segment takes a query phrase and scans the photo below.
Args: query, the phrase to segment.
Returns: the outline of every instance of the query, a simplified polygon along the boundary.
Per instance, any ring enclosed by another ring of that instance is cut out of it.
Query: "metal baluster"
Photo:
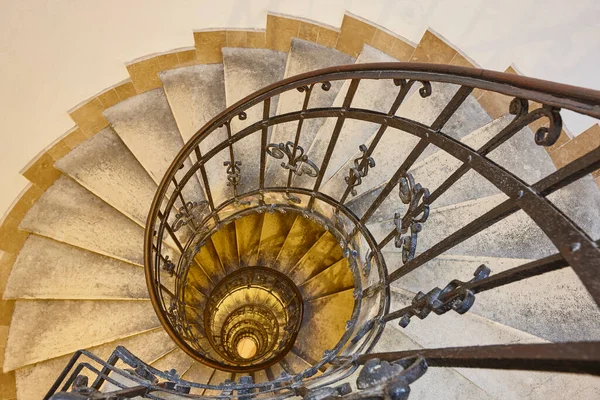
[[[268,137],[268,127],[267,122],[269,119],[270,114],[270,110],[271,98],[266,98],[263,103],[263,115],[264,127],[262,128],[261,139],[260,167],[259,184],[259,188],[261,192],[264,190],[265,184],[266,154],[266,152]]]

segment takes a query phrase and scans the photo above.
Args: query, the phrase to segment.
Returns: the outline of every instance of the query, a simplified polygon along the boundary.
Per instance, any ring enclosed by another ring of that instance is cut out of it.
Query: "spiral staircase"
[[[211,30],[194,32],[195,47],[150,56],[127,64],[131,79],[108,89],[69,112],[77,126],[23,171],[32,183],[3,220],[3,262],[12,266],[4,294],[5,301],[16,300],[3,363],[4,373],[14,372],[17,398],[183,398],[203,396],[226,398],[407,398],[534,398],[600,399],[600,274],[600,192],[593,176],[600,167],[600,148],[585,148],[562,129],[561,108],[600,119],[600,92],[520,77],[512,67],[505,74],[481,70],[432,30],[417,45],[348,13],[340,29],[269,13],[266,30]],[[580,137],[600,138],[595,126]]]

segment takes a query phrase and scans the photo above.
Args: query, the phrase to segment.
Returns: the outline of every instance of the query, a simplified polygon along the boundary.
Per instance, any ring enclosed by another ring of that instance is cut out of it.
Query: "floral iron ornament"
[[[355,187],[358,186],[362,183],[362,179],[368,175],[369,168],[375,167],[375,160],[371,157],[367,157],[367,146],[363,144],[358,147],[362,155],[354,160],[354,167],[350,169],[348,177],[345,177],[345,181],[351,189],[352,196],[356,196],[357,194]]]
[[[277,159],[282,159],[287,156],[288,162],[282,162],[281,165],[284,169],[288,169],[298,176],[305,174],[311,177],[315,177],[319,174],[319,169],[308,157],[304,152],[304,149],[300,146],[294,146],[293,142],[289,141],[285,144],[281,143],[278,144],[272,143],[267,146],[266,152],[271,156]]]
[[[422,228],[422,224],[426,221],[429,215],[429,190],[415,183],[413,176],[408,172],[399,180],[399,195],[402,202],[408,205],[408,209],[402,219],[399,213],[395,213],[394,220],[396,229],[395,246],[402,249],[402,261],[405,263],[413,259],[415,255],[417,244],[417,237]]]

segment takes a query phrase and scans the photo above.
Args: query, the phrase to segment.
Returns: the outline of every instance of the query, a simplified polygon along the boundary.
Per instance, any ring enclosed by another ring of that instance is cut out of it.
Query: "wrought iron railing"
[[[397,321],[405,328],[414,316],[425,319],[432,311],[438,315],[453,310],[461,314],[469,311],[478,293],[567,267],[572,268],[598,306],[600,299],[599,244],[549,200],[548,196],[600,168],[600,148],[594,150],[531,185],[493,161],[487,156],[531,123],[547,122],[534,132],[536,145],[551,146],[558,140],[562,128],[561,109],[600,119],[600,92],[518,76],[484,70],[418,63],[357,64],[320,70],[286,79],[242,99],[209,122],[184,146],[160,183],[147,223],[145,242],[146,275],[152,303],[163,326],[178,345],[190,356],[210,366],[227,370],[230,366],[199,349],[186,326],[183,310],[186,273],[207,237],[238,217],[261,212],[295,212],[317,221],[335,235],[351,263],[355,284],[354,313],[341,340],[312,367],[296,376],[284,376],[267,383],[230,383],[218,386],[187,382],[144,366],[140,368],[157,378],[185,388],[196,387],[218,390],[228,397],[249,398],[259,396],[287,397],[297,394],[317,398],[323,393],[353,398],[369,395],[381,397],[385,390],[408,391],[408,385],[430,366],[515,369],[599,374],[600,342],[511,345],[430,349],[369,354],[388,322]],[[436,288],[418,294],[405,308],[390,310],[390,284],[519,210],[525,212],[556,247],[556,254],[495,274],[486,266],[476,269],[474,278],[467,282],[455,280],[442,289]],[[506,200],[418,254],[419,231],[426,229],[430,206],[470,170],[477,172],[506,196]],[[445,126],[475,89],[506,95],[511,99],[507,112],[515,117],[489,141],[474,149],[445,133]],[[356,189],[368,179],[369,169],[376,166],[373,154],[388,129],[400,130],[416,138],[416,146],[394,166],[391,176],[364,212],[357,214],[347,206]],[[334,198],[321,191],[325,176],[346,121],[365,121],[378,127],[371,141],[359,147],[360,154],[345,177],[346,188],[341,196]],[[429,126],[396,114],[403,103],[416,89],[423,98],[430,96],[438,84],[453,84],[458,88]],[[409,170],[433,146],[461,161],[461,165],[432,192],[415,181]],[[389,82],[398,88],[388,112],[352,107],[357,92],[364,83],[376,80]],[[365,226],[394,191],[399,190],[399,212],[394,215],[394,226],[386,237],[377,241]],[[304,149],[303,124],[328,119],[336,122],[322,150]],[[310,107],[311,96],[318,90],[327,91],[344,85],[346,90],[342,104],[325,108]],[[300,109],[279,114],[272,107],[283,95],[294,92],[303,95]],[[382,249],[391,243],[402,250],[402,265],[389,274]],[[272,128],[293,123],[296,131],[292,141],[268,143]],[[363,364],[358,394],[348,392],[347,387],[331,388]],[[260,143],[259,153],[246,165],[240,162],[242,144],[252,137]],[[190,198],[185,186],[194,179],[201,181],[204,192],[202,199]],[[285,178],[269,179],[267,167],[268,160],[280,162]],[[145,396],[153,399],[151,391],[168,389],[135,378]],[[221,192],[212,180],[217,167],[222,168],[221,178],[229,183],[228,192]],[[142,364],[121,348],[116,356],[132,361],[134,369]],[[107,363],[99,380],[109,380],[108,372],[119,372]],[[74,372],[62,389],[68,390],[73,384]],[[324,367],[327,372],[316,375]]]

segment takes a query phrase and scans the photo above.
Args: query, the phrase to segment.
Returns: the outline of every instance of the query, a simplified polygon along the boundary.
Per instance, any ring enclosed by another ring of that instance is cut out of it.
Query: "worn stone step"
[[[208,383],[211,377],[215,370],[214,368],[211,368],[197,361],[192,364],[192,365],[185,373],[185,374],[181,377],[187,381],[204,384]],[[204,389],[192,387],[190,391],[191,394],[201,395]]]
[[[149,301],[112,301],[38,300],[34,301],[18,300],[16,303],[10,328],[6,350],[4,365],[5,372],[34,363],[43,361],[71,353],[81,348],[96,346],[152,329],[160,325],[153,309]]]
[[[163,90],[159,88],[132,97],[104,111],[104,115],[118,135],[148,172],[155,182],[159,183],[182,147],[183,141]],[[203,190],[196,176],[192,176],[182,190],[186,202],[191,201],[199,202],[204,199]],[[177,173],[176,178],[181,179],[191,166],[191,162],[187,160],[184,164],[185,168]]]
[[[289,271],[311,248],[318,239],[325,233],[325,229],[320,225],[305,217],[297,216],[285,239],[285,241],[278,254],[274,266],[281,271]]]
[[[304,360],[290,351],[286,355],[280,362],[281,367],[288,373],[291,375],[295,375],[301,373],[312,366],[312,365],[308,363]]]
[[[143,226],[147,217],[157,186],[135,157],[109,126],[81,144],[58,161],[55,166],[65,174],[69,176],[93,193],[111,205]]]
[[[144,229],[75,182],[66,177],[61,177],[49,188],[33,206],[21,222],[21,229],[54,239],[58,241],[135,264],[143,265],[143,255]]]
[[[30,235],[22,248],[12,269],[4,294],[5,299],[84,299],[88,300],[115,299],[145,299],[149,297],[145,282],[144,270],[138,266],[94,253],[37,235]]]
[[[289,213],[283,213],[275,210],[273,213],[265,213],[261,233],[261,237],[258,256],[259,265],[266,266],[272,266],[277,258],[277,257],[294,222],[297,217]]]
[[[264,218],[264,214],[252,214],[238,220],[235,220],[236,236],[237,249],[240,260],[240,267],[244,267],[257,265],[258,251],[261,237],[260,232],[261,232]]]
[[[323,271],[343,258],[343,251],[335,237],[331,233],[327,232],[317,240],[297,263],[290,270],[286,272],[297,285],[304,283],[309,279]]]
[[[221,264],[226,272],[228,274],[239,268],[239,258],[237,250],[236,235],[236,228],[234,222],[231,222],[221,228],[211,236],[211,240],[213,243]]]
[[[184,142],[186,142],[208,122],[226,108],[224,73],[222,64],[204,64],[179,68],[159,73],[167,99]],[[221,152],[207,162],[205,167],[213,199],[217,205],[227,199],[229,192],[222,183],[226,181],[226,173],[223,162],[229,159],[227,152]],[[214,131],[200,143],[201,154],[205,154],[228,137],[225,128],[219,128]]]
[[[455,369],[449,368],[436,368],[430,367],[424,375],[416,381],[410,384],[410,395],[415,398],[420,399],[434,399],[438,398],[459,399],[487,399],[491,400],[495,398],[490,395],[482,388],[478,386],[466,378]],[[423,348],[399,329],[395,327],[390,323],[385,326],[384,331],[380,339],[374,347],[372,353],[389,352],[405,350],[414,350]],[[352,383],[356,387],[355,380]]]
[[[170,371],[175,369],[178,375],[181,376],[185,374],[191,367],[194,362],[194,360],[189,356],[180,348],[175,348],[174,350],[152,363],[153,367],[161,371]]]
[[[222,48],[227,106],[230,106],[250,94],[264,87],[283,79],[286,65],[287,53],[264,49],[236,48]],[[241,175],[239,187],[240,194],[258,188],[259,183],[258,174],[260,164],[261,130],[260,130],[234,144],[235,161],[241,161]],[[262,120],[263,112],[263,103],[254,106],[245,111],[247,119],[243,120],[236,117],[231,121],[232,134],[257,121]],[[277,108],[277,98],[272,98],[271,103],[271,116]]]
[[[350,319],[353,307],[348,306],[354,304],[353,291],[349,290],[329,296],[320,298],[309,302],[305,305],[302,325],[298,334],[295,345],[302,354],[304,353],[314,360],[320,360],[323,356],[325,350],[331,350],[340,340],[346,329],[346,322]]]
[[[355,58],[337,50],[293,37],[286,65],[285,78],[290,77],[328,67],[351,64],[355,63]],[[308,107],[315,108],[328,107],[332,105],[343,83],[342,81],[333,81],[330,88],[326,91],[321,88],[321,84],[316,84],[311,92]],[[296,90],[281,93],[278,103],[277,115],[301,110],[306,92],[300,92]],[[266,174],[267,186],[281,186],[287,184],[288,170],[284,169],[280,165],[282,161],[268,157]],[[324,123],[325,119],[308,119],[303,122],[299,144],[304,150],[308,150],[320,126]],[[298,122],[277,125],[273,128],[270,143],[285,143],[289,141],[293,142],[297,131]]]
[[[350,269],[349,262],[345,257],[300,285],[300,289],[304,300],[306,301],[333,294],[350,289],[354,288],[354,279]]]
[[[559,342],[600,339],[600,313],[593,300],[571,268],[563,269],[517,282],[477,294],[475,303],[470,312],[550,341]],[[440,256],[393,283],[393,286],[414,292],[421,291],[426,293],[435,287],[443,288],[455,278],[464,282],[473,278],[474,271],[483,264],[490,268],[492,275],[524,264],[532,260],[485,257],[448,256]],[[386,264],[391,272],[401,265],[401,254],[394,252],[385,252]],[[577,310],[576,314],[566,310]]]
[[[164,354],[174,349],[175,345],[161,326],[155,329],[87,349],[101,359],[106,360],[118,345],[125,347],[139,358],[147,363],[151,363]],[[72,355],[67,355],[19,368],[15,372],[18,399],[40,399],[44,397],[70,359]],[[79,362],[90,360],[84,357]]]
[[[460,315],[453,312],[449,312],[441,316],[431,315],[423,320],[416,318],[402,332],[423,347],[427,348],[526,343],[535,343],[544,342],[540,338],[470,313]],[[569,398],[580,398],[577,393],[584,387],[587,393],[600,394],[600,379],[583,375],[521,371],[502,371],[483,369],[455,368],[458,372],[496,398],[527,398],[546,399],[559,392]],[[414,293],[397,289],[393,289],[391,310],[397,309],[409,303]],[[505,384],[511,382],[510,386]]]

